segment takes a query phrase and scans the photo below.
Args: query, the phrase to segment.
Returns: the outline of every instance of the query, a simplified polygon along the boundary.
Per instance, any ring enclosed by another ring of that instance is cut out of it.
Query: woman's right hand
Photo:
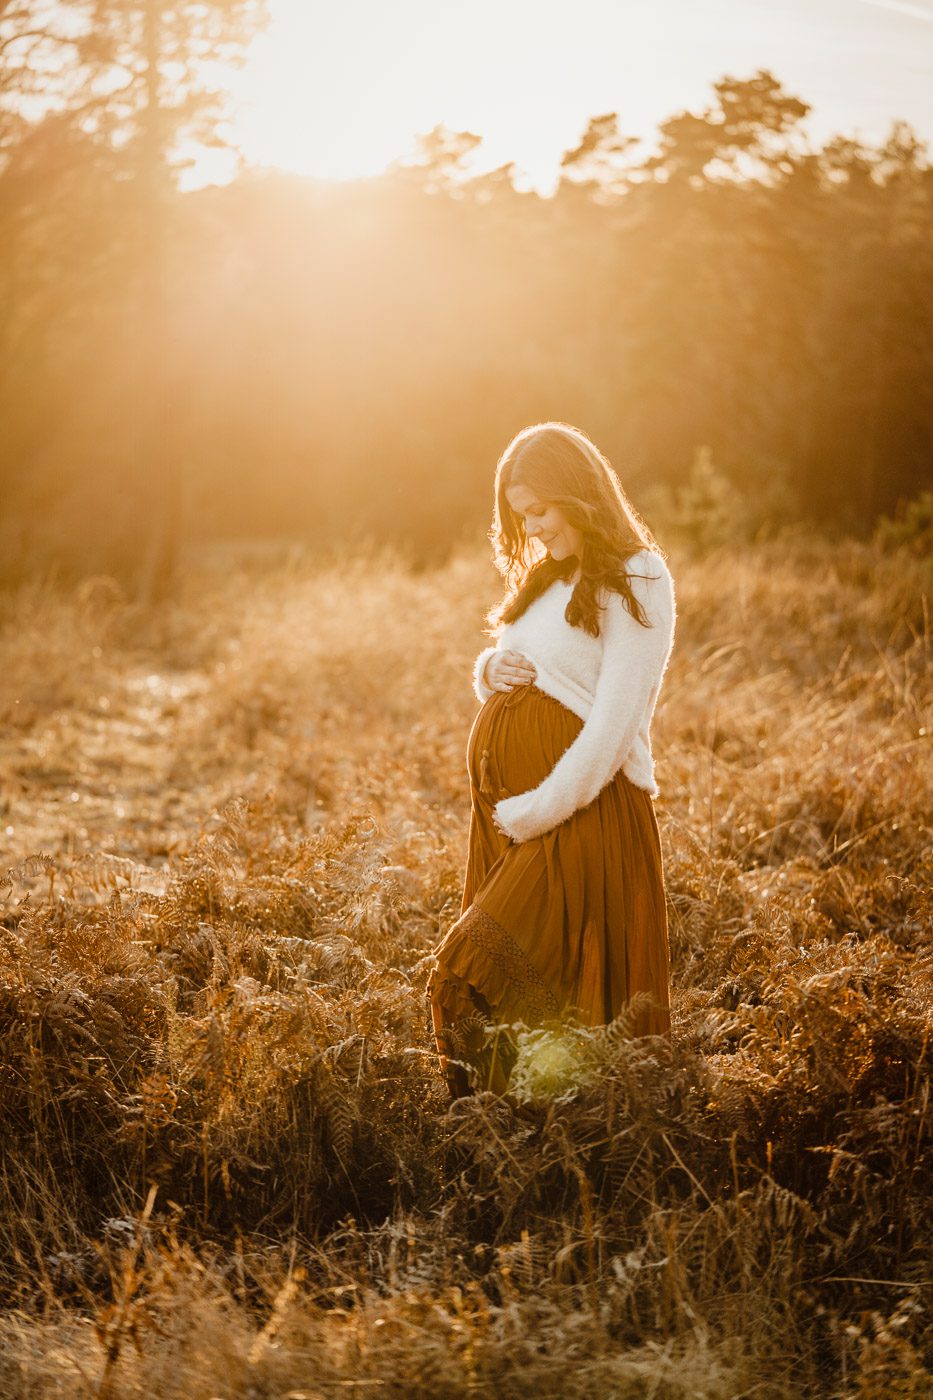
[[[536,678],[536,669],[533,663],[520,652],[508,650],[494,652],[486,663],[484,676],[487,686],[494,691],[509,691],[523,685],[531,684]]]

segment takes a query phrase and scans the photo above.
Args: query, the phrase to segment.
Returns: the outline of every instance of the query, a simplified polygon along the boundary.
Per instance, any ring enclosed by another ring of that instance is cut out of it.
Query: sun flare
[[[269,0],[269,26],[253,41],[244,68],[217,74],[218,86],[230,88],[232,115],[228,131],[232,150],[199,150],[183,182],[189,186],[231,177],[238,159],[250,166],[271,166],[327,180],[374,176],[413,151],[417,136],[440,124],[482,135],[468,166],[476,174],[514,160],[516,184],[549,193],[555,187],[562,153],[577,143],[591,116],[616,110],[623,131],[653,144],[658,123],[681,109],[700,110],[710,102],[712,83],[725,73],[746,74],[768,65],[789,89],[805,93],[813,108],[807,127],[815,140],[842,131],[880,140],[895,117],[911,121],[922,135],[933,128],[928,72],[917,61],[917,45],[928,40],[933,9],[927,0],[867,0],[849,7],[834,0],[777,0],[770,5],[722,0],[700,7],[683,0],[580,0],[569,25],[554,0],[474,0],[466,19],[462,10],[428,0],[399,0],[390,7],[359,0],[326,7],[315,0]]]
[[[228,79],[235,113],[229,135],[246,164],[272,166],[319,178],[342,179],[374,175],[413,152],[417,136],[442,123],[455,130],[474,130],[484,138],[468,164],[477,173],[516,159],[516,184],[552,188],[561,154],[586,126],[591,98],[598,101],[599,71],[583,53],[589,42],[583,31],[555,47],[542,34],[533,6],[521,0],[502,18],[487,0],[477,0],[467,26],[458,10],[414,0],[388,10],[356,0],[328,10],[302,0],[271,0],[269,27],[252,44],[247,65]],[[648,77],[623,76],[627,114],[647,130],[651,120]],[[639,50],[658,39],[656,19],[643,10],[628,15],[628,36]],[[219,172],[225,157],[216,153],[208,158]],[[569,58],[577,79],[569,83],[564,68]]]
[[[413,149],[415,134],[457,114],[444,85],[458,26],[455,14],[442,7],[409,7],[403,24],[394,10],[352,3],[327,10],[300,0],[273,0],[269,28],[254,41],[249,63],[231,84],[237,109],[233,139],[249,163],[277,166],[320,178],[342,179],[376,174]]]

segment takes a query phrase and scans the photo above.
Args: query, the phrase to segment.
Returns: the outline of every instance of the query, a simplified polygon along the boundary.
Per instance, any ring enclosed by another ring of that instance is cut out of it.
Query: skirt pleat
[[[670,1034],[669,941],[659,832],[652,797],[619,771],[593,802],[538,838],[516,844],[497,830],[491,815],[499,799],[529,790],[543,781],[583,726],[579,717],[532,685],[495,693],[480,709],[468,741],[467,760],[472,803],[467,864],[460,916],[434,951],[435,963],[428,984],[434,1032],[443,1071],[455,1096],[479,1087],[504,1092],[515,1053],[513,1038],[494,1029],[519,1021],[531,1028],[569,1013],[588,1027],[613,1021],[635,994],[641,993],[633,1023],[633,1034]]]

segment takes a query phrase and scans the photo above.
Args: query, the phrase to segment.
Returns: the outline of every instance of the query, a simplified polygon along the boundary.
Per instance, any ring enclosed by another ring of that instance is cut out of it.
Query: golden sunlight
[[[807,126],[815,139],[840,131],[880,140],[895,116],[912,122],[922,134],[933,124],[929,65],[916,61],[933,19],[933,5],[892,0],[778,0],[772,4],[717,0],[700,8],[685,0],[579,0],[573,26],[559,22],[551,0],[474,0],[466,19],[462,10],[424,0],[400,0],[389,8],[359,0],[326,7],[312,0],[269,0],[269,25],[253,42],[243,69],[216,74],[234,101],[228,136],[243,162],[332,180],[374,175],[413,151],[416,137],[441,123],[454,130],[471,130],[484,138],[468,164],[475,174],[514,160],[518,186],[552,192],[562,153],[576,143],[594,112],[618,111],[624,132],[652,142],[658,123],[684,107],[697,112],[709,103],[711,83],[725,72],[750,73],[765,65],[812,104]],[[196,185],[229,178],[237,156],[215,148],[198,152],[184,183]]]
[[[360,0],[326,10],[303,0],[271,0],[269,26],[254,42],[246,68],[225,79],[237,108],[230,135],[247,164],[273,166],[320,178],[343,179],[376,174],[413,151],[417,136],[441,123],[455,130],[473,130],[484,138],[468,165],[476,174],[515,159],[518,186],[553,187],[561,153],[576,142],[592,112],[592,101],[623,99],[629,125],[648,131],[659,112],[657,79],[631,59],[657,48],[663,38],[663,16],[643,6],[624,6],[624,40],[610,65],[593,57],[591,33],[584,24],[573,34],[548,35],[538,5],[519,0],[504,15],[488,0],[474,4],[468,24],[459,10],[416,0],[386,10]],[[199,182],[222,169],[224,155],[216,153],[198,159]],[[668,79],[679,82],[680,64],[675,54],[668,64]]]
[[[933,0],[184,0],[0,0],[0,1400],[245,1400],[245,1396],[527,1400],[933,1398],[933,942],[930,611],[933,540]]]
[[[400,132],[390,117],[396,103],[394,66],[386,60],[395,45],[389,12],[373,8],[365,44],[361,40],[351,10],[335,6],[326,13],[299,0],[276,0],[269,29],[256,40],[249,65],[233,84],[240,108],[236,129],[237,142],[250,162],[328,178],[342,178],[378,172],[398,153]]]
[[[231,83],[238,110],[233,137],[249,163],[276,166],[302,174],[337,179],[376,174],[412,148],[416,131],[427,131],[452,110],[446,83],[457,51],[459,16],[453,9],[416,4],[403,10],[356,4],[325,8],[298,0],[273,0],[269,28],[255,40],[248,66]]]

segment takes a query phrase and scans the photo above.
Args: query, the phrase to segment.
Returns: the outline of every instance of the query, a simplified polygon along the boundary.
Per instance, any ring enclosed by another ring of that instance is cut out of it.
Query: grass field
[[[479,551],[433,572],[411,572],[393,556],[191,576],[174,604],[143,614],[104,578],[72,590],[32,584],[0,600],[0,873],[8,871],[0,920],[0,1397],[303,1400],[355,1395],[390,1400],[808,1397],[872,1400],[933,1394],[933,960],[928,563],[902,550],[789,535],[736,550],[670,554],[680,604],[676,647],[653,730],[672,935],[673,1040],[630,1039],[625,1026],[525,1038],[514,1103],[483,1095],[449,1104],[433,1052],[425,990],[431,948],[458,912],[468,817],[464,748],[476,708],[468,673],[498,581]],[[579,1072],[568,1080],[544,1073],[567,1048]]]

